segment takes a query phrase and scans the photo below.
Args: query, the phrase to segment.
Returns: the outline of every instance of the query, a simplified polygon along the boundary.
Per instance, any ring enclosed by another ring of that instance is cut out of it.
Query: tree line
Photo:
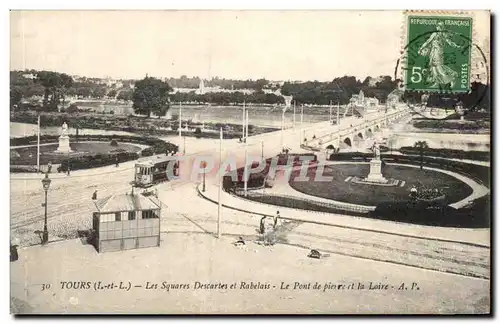
[[[244,102],[258,104],[267,104],[271,105],[280,104],[284,104],[284,97],[269,93],[265,93],[262,91],[258,91],[248,94],[239,91],[231,92],[211,92],[203,94],[196,94],[194,90],[191,92],[177,92],[171,95],[170,100],[174,102],[208,103],[218,105],[243,104]]]
[[[219,87],[226,90],[236,90],[249,89],[258,91],[267,88],[270,83],[271,82],[263,78],[255,80],[242,80],[228,79],[216,77],[204,81],[204,87]],[[174,88],[181,88],[198,89],[202,78],[196,77],[188,77],[185,75],[183,75],[179,78],[170,78],[166,79],[167,83]]]
[[[48,71],[25,70],[27,71],[10,71],[10,97],[11,107],[18,104],[24,99],[29,99],[35,97],[43,97],[43,106],[50,109],[56,109],[57,104],[65,101],[67,97],[77,97],[85,99],[94,99],[115,98],[126,101],[132,100],[132,91],[129,86],[134,83],[134,80],[122,80],[123,86],[118,90],[114,84],[109,87],[99,82],[103,80],[96,78],[88,78],[84,77],[80,78],[76,81],[70,76],[64,73]]]
[[[198,94],[194,91],[183,93],[179,92],[173,93],[172,85],[160,79],[149,77],[136,81],[134,89],[109,89],[105,86],[89,79],[82,79],[76,82],[68,74],[49,71],[31,71],[32,78],[25,78],[26,71],[11,71],[11,87],[10,91],[11,107],[20,103],[23,98],[27,98],[35,93],[43,97],[43,107],[52,110],[57,110],[59,103],[64,103],[67,96],[75,94],[85,96],[89,95],[99,99],[108,96],[116,97],[122,100],[131,100],[136,113],[150,116],[153,112],[156,116],[164,116],[170,107],[170,102],[185,102],[208,103],[220,105],[240,104],[244,102],[256,104],[284,104],[284,97],[270,93],[266,93],[260,89],[248,94],[239,91],[231,92],[210,92],[203,94]],[[300,83],[285,82],[281,89],[282,95],[292,95],[297,104],[327,105],[331,102],[343,104],[347,104],[352,96],[362,91],[366,97],[375,97],[382,103],[386,102],[388,96],[398,85],[401,80],[394,80],[389,76],[382,76],[376,79],[368,77],[362,82],[353,76],[344,76],[328,82],[311,81]],[[490,91],[488,86],[481,83],[473,82],[470,93],[458,94],[430,94],[428,101],[428,106],[441,106],[454,105],[461,100],[465,108],[484,108],[489,109],[490,101]],[[410,103],[420,103],[422,94],[418,93],[405,92],[403,96],[404,100]],[[258,83],[258,87],[264,86],[265,80]]]
[[[282,95],[292,95],[294,99],[299,104],[328,105],[330,102],[343,104],[348,104],[352,95],[357,94],[362,90],[365,97],[373,97],[378,99],[381,104],[385,103],[389,94],[397,88],[400,83],[400,79],[394,79],[390,76],[382,76],[376,79],[368,77],[362,82],[353,76],[344,76],[334,79],[330,82],[325,82],[311,81],[300,83],[295,83],[285,82],[281,89]],[[479,82],[473,82],[471,85],[471,91],[467,93],[430,93],[427,102],[428,107],[444,107],[453,109],[458,102],[462,102],[464,108],[473,110],[482,109],[490,109],[490,90],[489,86]],[[422,93],[405,91],[402,97],[403,101],[415,104],[420,104],[422,100]]]

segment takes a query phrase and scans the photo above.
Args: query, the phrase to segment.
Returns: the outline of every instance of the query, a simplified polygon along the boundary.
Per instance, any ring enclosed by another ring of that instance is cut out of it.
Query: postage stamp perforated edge
[[[402,15],[402,19],[400,33],[400,58],[399,71],[395,71],[397,76],[402,81],[400,86],[401,90],[407,90],[420,93],[434,93],[438,92],[443,93],[452,93],[453,91],[438,89],[407,89],[405,81],[406,77],[407,55],[405,55],[410,41],[409,36],[409,18],[412,16],[417,16],[428,17],[430,16],[438,18],[445,17],[470,18],[472,23],[472,44],[477,44],[478,42],[477,32],[475,31],[474,24],[475,19],[474,11],[460,11],[438,10],[405,10]],[[472,66],[469,68],[469,82],[471,82]],[[469,57],[469,61],[472,65],[472,57]]]

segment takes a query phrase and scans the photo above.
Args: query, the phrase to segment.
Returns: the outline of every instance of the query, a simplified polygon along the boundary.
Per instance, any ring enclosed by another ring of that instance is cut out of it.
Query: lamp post
[[[43,205],[45,209],[44,216],[44,226],[42,240],[42,244],[47,244],[48,242],[48,238],[47,219],[47,196],[48,190],[50,186],[51,181],[48,177],[48,173],[46,173],[44,178],[42,179],[42,183],[45,194],[45,202]]]
[[[264,159],[264,143],[262,140],[261,145],[261,158]]]
[[[464,121],[464,116],[465,112],[464,110],[464,106],[461,100],[456,104],[455,109],[457,113],[460,117],[460,121]]]
[[[203,181],[202,192],[205,192],[206,188],[206,169],[205,171],[206,166],[206,162],[204,160],[201,164],[201,166],[204,170],[203,171]]]

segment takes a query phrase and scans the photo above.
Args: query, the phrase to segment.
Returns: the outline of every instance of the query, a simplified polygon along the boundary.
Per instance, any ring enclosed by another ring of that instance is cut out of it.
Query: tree
[[[11,108],[14,106],[19,104],[23,96],[22,92],[21,91],[18,87],[11,87],[10,92],[10,106]]]
[[[93,90],[92,88],[92,93],[91,95],[93,98],[100,99],[104,97],[107,91],[105,87],[101,86],[97,87],[96,86]]]
[[[421,159],[420,167],[421,171],[423,168],[423,154],[425,149],[429,148],[429,147],[426,141],[417,141],[414,145],[414,147],[419,149],[420,155],[420,161]]]
[[[139,114],[144,114],[150,117],[152,112],[159,116],[165,115],[169,108],[168,96],[170,91],[172,90],[168,83],[162,81],[162,80],[151,77],[145,77],[145,78],[135,83],[135,87],[132,95],[133,107],[135,112]]]
[[[132,100],[132,90],[122,90],[118,93],[117,98],[119,100],[128,101]]]
[[[44,106],[49,107],[56,110],[61,98],[64,104],[66,91],[73,86],[73,81],[72,77],[67,74],[49,71],[39,71],[36,76],[36,81],[44,87],[44,100],[43,102]]]
[[[75,104],[71,104],[66,110],[67,113],[72,114],[79,112],[77,111],[79,110],[77,105]]]
[[[111,89],[113,90],[110,90],[106,96],[109,98],[115,98],[117,94],[117,91],[115,89]]]

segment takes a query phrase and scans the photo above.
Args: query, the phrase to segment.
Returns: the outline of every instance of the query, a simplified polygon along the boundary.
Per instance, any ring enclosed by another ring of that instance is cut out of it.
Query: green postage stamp
[[[406,63],[403,67],[404,73],[404,81],[406,90],[433,92],[468,92],[470,88],[470,79],[473,21],[471,17],[464,16],[428,15],[409,14],[406,17],[406,42],[405,46],[406,58]]]

